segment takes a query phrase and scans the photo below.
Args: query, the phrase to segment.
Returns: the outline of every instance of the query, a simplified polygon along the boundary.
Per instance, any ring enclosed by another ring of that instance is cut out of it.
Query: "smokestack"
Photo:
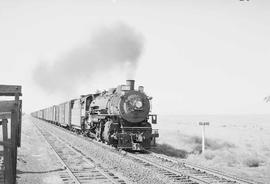
[[[126,85],[130,87],[129,88],[130,90],[134,90],[134,88],[135,80],[126,80]]]
[[[139,92],[143,93],[144,91],[144,87],[143,86],[139,86],[138,89]]]

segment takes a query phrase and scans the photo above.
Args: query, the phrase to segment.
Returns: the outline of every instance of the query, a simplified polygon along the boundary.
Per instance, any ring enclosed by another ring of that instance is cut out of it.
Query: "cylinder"
[[[130,87],[129,88],[130,90],[134,90],[134,88],[135,80],[126,80],[126,85]]]

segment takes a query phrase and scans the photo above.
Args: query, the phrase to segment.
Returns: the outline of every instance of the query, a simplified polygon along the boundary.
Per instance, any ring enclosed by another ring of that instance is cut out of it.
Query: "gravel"
[[[53,126],[43,121],[39,120],[33,118],[33,120],[38,126],[43,128],[58,136],[63,140],[64,140],[74,147],[81,151],[81,153],[88,156],[98,164],[102,165],[102,167],[107,169],[114,173],[127,182],[133,183],[144,184],[153,184],[174,183],[165,177],[152,170],[145,168],[140,164],[133,161],[123,154],[121,154],[117,151],[110,150],[103,147],[91,141],[85,140],[77,136],[64,131]]]

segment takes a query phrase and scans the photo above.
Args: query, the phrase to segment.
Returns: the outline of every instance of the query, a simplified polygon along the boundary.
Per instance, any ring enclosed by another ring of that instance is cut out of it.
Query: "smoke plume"
[[[118,23],[109,27],[103,27],[98,30],[87,43],[69,52],[63,57],[55,61],[53,65],[43,62],[36,67],[33,75],[35,82],[48,92],[62,92],[69,93],[77,87],[87,82],[91,81],[104,73],[117,68],[122,68],[127,76],[128,77],[134,76],[137,66],[139,58],[141,55],[143,50],[144,42],[143,36],[128,25],[122,23]]]

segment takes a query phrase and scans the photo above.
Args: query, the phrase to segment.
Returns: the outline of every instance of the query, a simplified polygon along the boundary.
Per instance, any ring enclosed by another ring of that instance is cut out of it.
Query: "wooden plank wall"
[[[14,96],[14,100],[4,101],[0,101],[0,124],[2,125],[3,135],[3,140],[0,144],[4,146],[4,184],[16,184],[16,178],[17,156],[17,147],[20,147],[21,143],[21,123],[22,105],[22,101],[19,99],[22,94],[21,91],[21,86],[15,85],[0,85],[0,96]],[[11,131],[10,139],[8,136],[8,123],[11,123],[11,128],[10,133]]]

